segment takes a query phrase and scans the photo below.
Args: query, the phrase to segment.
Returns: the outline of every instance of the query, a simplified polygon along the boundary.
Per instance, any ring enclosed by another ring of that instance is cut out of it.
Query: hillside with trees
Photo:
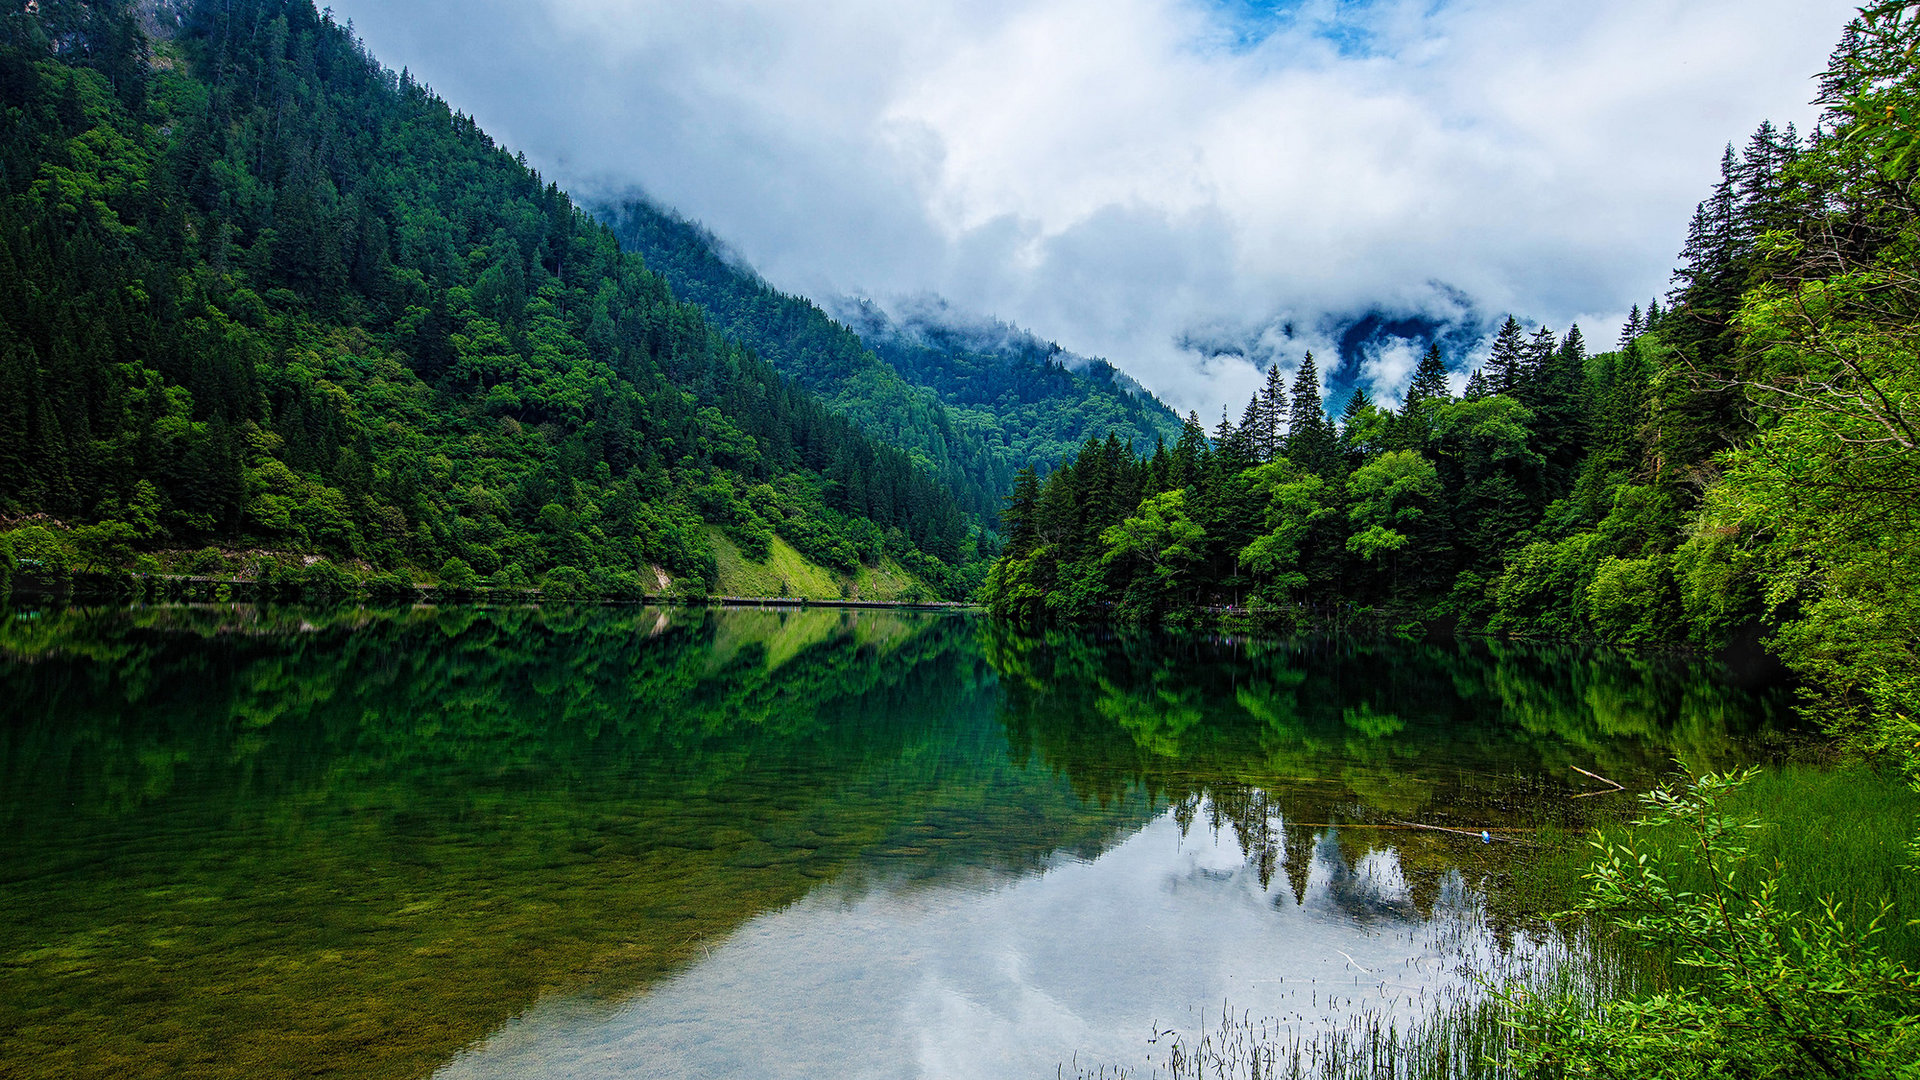
[[[1450,394],[1446,358],[1429,351],[1401,405],[1384,409],[1358,394],[1330,419],[1311,355],[1288,385],[1277,370],[1239,418],[1207,433],[1193,416],[1177,443],[1144,457],[1113,439],[1093,440],[1051,475],[1020,474],[1006,519],[1007,547],[985,586],[994,610],[1018,617],[1110,617],[1182,620],[1220,612],[1298,626],[1447,624],[1514,635],[1710,648],[1757,636],[1815,687],[1817,712],[1841,730],[1867,730],[1876,745],[1913,754],[1911,702],[1920,692],[1920,366],[1920,283],[1914,186],[1920,89],[1913,61],[1920,25],[1908,4],[1870,7],[1848,30],[1820,83],[1824,117],[1808,136],[1767,124],[1722,159],[1722,179],[1695,215],[1666,306],[1637,307],[1616,347],[1599,352],[1579,334],[1507,321],[1459,398]]]
[[[714,324],[754,349],[781,373],[822,398],[869,434],[904,449],[952,490],[965,506],[991,524],[996,520],[1015,473],[1023,466],[1051,468],[1076,450],[1085,437],[1113,432],[1143,448],[1179,433],[1177,414],[1107,363],[1066,354],[1057,346],[1006,326],[960,327],[938,320],[898,321],[868,301],[833,302],[831,314],[812,301],[779,291],[729,253],[722,242],[700,226],[638,197],[599,209],[624,246],[643,255],[651,269],[665,276],[677,295],[700,305]]]
[[[374,580],[549,588],[561,594],[659,592],[662,571],[697,593],[716,583],[715,534],[749,558],[765,558],[777,540],[848,580],[884,564],[948,596],[967,593],[977,533],[968,511],[923,463],[864,432],[674,292],[561,190],[404,72],[384,70],[345,29],[305,0],[247,0],[170,5],[46,0],[5,15],[0,53],[0,373],[0,516],[11,522],[8,560],[24,576],[175,566],[177,552],[201,551],[199,570],[338,585]]]

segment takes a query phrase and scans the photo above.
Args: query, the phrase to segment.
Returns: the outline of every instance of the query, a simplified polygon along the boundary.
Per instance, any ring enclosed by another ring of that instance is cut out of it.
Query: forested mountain
[[[831,314],[811,301],[778,291],[735,258],[706,230],[641,198],[630,198],[599,209],[623,245],[643,255],[651,269],[666,276],[676,294],[702,306],[716,325],[753,348],[783,374],[822,397],[866,432],[909,451],[987,522],[996,521],[1015,472],[1025,464],[1050,469],[1088,437],[1112,433],[1143,448],[1178,434],[1178,419],[1170,410],[1104,361],[1086,361],[1010,327],[995,327],[990,340],[979,333],[938,322],[898,323],[870,303],[835,304]]]
[[[1713,646],[1755,631],[1820,689],[1830,720],[1872,723],[1894,747],[1920,745],[1907,711],[1920,691],[1920,295],[1913,259],[1920,235],[1914,191],[1920,19],[1909,4],[1880,4],[1851,24],[1822,82],[1823,120],[1808,138],[1764,124],[1742,149],[1727,148],[1720,183],[1696,214],[1666,310],[1635,311],[1616,349],[1595,354],[1574,327],[1561,334],[1507,320],[1460,400],[1449,395],[1443,355],[1429,352],[1402,407],[1389,412],[1357,397],[1335,423],[1324,410],[1311,356],[1289,388],[1275,373],[1239,419],[1206,433],[1195,416],[1176,445],[1147,457],[1098,441],[1046,478],[1023,472],[1006,522],[1008,546],[986,585],[995,610],[1018,615],[1177,617],[1224,605],[1290,622],[1404,624],[1437,618],[1514,634]]]
[[[705,316],[554,186],[409,76],[384,69],[310,0],[221,0],[138,8],[128,0],[44,0],[6,14],[0,53],[0,479],[0,513],[22,525],[11,545],[29,571],[55,561],[122,567],[150,552],[213,545],[276,564],[344,566],[518,586],[546,579],[569,588],[656,589],[648,566],[711,584],[713,525],[752,557],[779,538],[841,572],[898,559],[940,591],[965,592],[969,510],[906,453],[872,438]]]
[[[829,305],[834,314],[911,384],[933,390],[962,425],[990,432],[1015,465],[1050,468],[1074,454],[1087,438],[1112,433],[1141,449],[1179,437],[1180,417],[1139,384],[1105,360],[1077,355],[1019,328],[993,320],[967,317],[937,298],[919,296],[885,309],[871,300],[844,298]]]

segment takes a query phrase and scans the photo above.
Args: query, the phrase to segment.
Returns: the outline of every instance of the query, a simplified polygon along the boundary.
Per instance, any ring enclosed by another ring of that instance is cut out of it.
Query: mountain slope
[[[831,304],[832,312],[909,383],[933,390],[961,422],[999,433],[1015,465],[1051,468],[1075,453],[1087,440],[1113,434],[1146,450],[1158,440],[1177,441],[1182,427],[1180,418],[1137,382],[1102,359],[1080,356],[1007,323],[965,315],[937,297],[916,297],[882,307],[874,301],[848,298]]]
[[[711,323],[561,193],[427,89],[382,67],[309,0],[225,0],[143,12],[168,41],[145,36],[135,4],[50,2],[6,17],[0,62],[0,292],[0,516],[49,515],[25,545],[51,543],[80,565],[124,566],[144,551],[215,545],[418,575],[451,565],[499,583],[636,580],[650,563],[711,584],[717,570],[705,525],[717,525],[748,554],[765,554],[775,534],[814,560],[848,574],[893,556],[946,592],[963,591],[967,512],[904,452],[871,439]]]
[[[700,226],[634,197],[597,210],[625,246],[644,255],[651,269],[666,276],[678,294],[701,305],[715,322],[753,347],[783,373],[822,396],[867,431],[910,450],[984,519],[995,522],[1015,472],[1029,465],[1049,469],[1088,440],[1113,433],[1144,448],[1179,435],[1179,421],[1170,410],[1103,361],[1080,359],[1015,328],[957,318],[952,312],[921,306],[922,318],[896,320],[869,302],[832,303],[833,311],[774,288],[728,253],[722,243]]]

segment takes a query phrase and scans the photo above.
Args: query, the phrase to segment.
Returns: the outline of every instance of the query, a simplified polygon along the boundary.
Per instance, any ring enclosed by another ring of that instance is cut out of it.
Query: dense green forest
[[[658,567],[698,592],[715,581],[714,528],[750,557],[764,557],[775,536],[842,574],[890,562],[949,596],[967,593],[978,533],[951,492],[903,451],[877,442],[713,323],[553,185],[406,74],[384,70],[344,28],[305,0],[257,0],[165,6],[50,0],[6,15],[0,52],[0,330],[0,514],[11,527],[11,561],[26,575],[131,567],[310,579],[322,585],[381,576],[515,587],[547,583],[566,593],[659,591]],[[204,551],[184,568],[165,552]]]
[[[600,210],[622,244],[667,278],[676,294],[700,305],[716,324],[872,435],[907,451],[983,520],[995,521],[1017,470],[1026,464],[1048,469],[1073,453],[1088,435],[1114,432],[1145,445],[1178,433],[1177,416],[1100,360],[1070,369],[1058,347],[1017,333],[990,347],[954,332],[910,333],[870,306],[862,306],[858,318],[839,322],[809,300],[780,292],[730,257],[707,231],[642,199],[630,199]]]
[[[896,315],[869,300],[845,300],[835,312],[879,356],[911,383],[934,390],[960,424],[988,431],[1015,473],[1021,464],[1050,469],[1074,454],[1089,435],[1113,433],[1140,446],[1177,438],[1182,425],[1176,413],[1106,361],[1070,353],[1055,344],[1003,323],[972,321],[947,309],[944,303],[921,298]],[[1011,474],[999,490],[1002,497],[1011,485]]]
[[[1293,623],[1406,625],[1441,620],[1504,634],[1714,647],[1756,633],[1816,688],[1815,712],[1844,729],[1864,726],[1884,746],[1912,751],[1916,725],[1906,716],[1920,690],[1920,367],[1920,292],[1914,188],[1920,28],[1908,3],[1871,8],[1850,25],[1819,85],[1825,114],[1809,136],[1763,124],[1742,149],[1727,148],[1720,182],[1695,215],[1666,308],[1636,309],[1615,350],[1596,352],[1573,327],[1561,334],[1508,319],[1459,398],[1450,393],[1445,357],[1429,351],[1399,408],[1381,408],[1358,394],[1330,420],[1310,355],[1288,387],[1277,370],[1235,424],[1225,419],[1209,436],[1193,416],[1178,443],[1142,457],[1115,439],[1093,440],[1045,479],[1023,472],[1006,516],[1007,547],[985,587],[994,610],[1014,616],[1184,618],[1222,607]]]

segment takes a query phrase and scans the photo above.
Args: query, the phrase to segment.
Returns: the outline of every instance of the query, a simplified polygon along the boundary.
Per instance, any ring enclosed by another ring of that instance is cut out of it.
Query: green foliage
[[[551,599],[562,601],[594,599],[598,594],[598,590],[584,571],[572,566],[559,566],[549,570],[544,577],[541,587],[543,595]]]
[[[45,589],[57,591],[66,588],[71,578],[73,554],[66,539],[59,533],[45,526],[32,525],[3,534],[11,553],[11,568],[16,582],[22,584],[30,583]]]
[[[1123,602],[1129,610],[1159,611],[1186,592],[1192,570],[1202,557],[1205,531],[1187,512],[1184,489],[1151,496],[1141,502],[1135,514],[1101,532],[1101,540],[1105,549],[1100,561],[1106,565],[1137,563],[1141,569],[1135,579],[1137,587]]]
[[[1615,644],[1644,645],[1677,639],[1682,617],[1678,591],[1673,577],[1670,558],[1656,555],[1645,559],[1631,560],[1609,557],[1599,564],[1585,593],[1593,630],[1604,640]]]
[[[456,591],[472,588],[478,577],[471,566],[464,560],[456,556],[448,559],[441,565],[437,575],[444,586]]]
[[[1282,601],[1311,583],[1303,563],[1307,542],[1316,527],[1333,519],[1334,511],[1326,505],[1327,483],[1319,475],[1302,474],[1286,462],[1275,462],[1258,469],[1255,480],[1266,491],[1265,531],[1242,548],[1239,557],[1263,585],[1263,594],[1271,601]]]
[[[992,521],[1019,468],[1053,468],[1086,440],[1113,432],[1140,448],[1178,435],[1178,417],[1101,360],[1069,368],[1058,347],[998,326],[983,334],[934,324],[901,326],[872,306],[861,307],[843,325],[806,299],[781,293],[740,264],[700,227],[638,199],[600,210],[623,244],[645,256],[649,267],[665,276],[677,294],[699,305],[713,322],[766,358],[780,373],[829,401],[868,433],[915,455],[975,516]]]
[[[1528,545],[1511,558],[1495,584],[1495,613],[1489,625],[1495,630],[1510,630],[1524,634],[1576,639],[1588,633],[1590,624],[1588,589],[1598,562],[1594,553],[1598,539],[1591,533],[1576,535],[1558,543],[1538,542]]]
[[[1580,910],[1597,915],[1636,941],[1668,950],[1687,977],[1671,987],[1643,998],[1614,1001],[1598,1011],[1569,997],[1510,1001],[1527,1048],[1519,1065],[1557,1075],[1630,1078],[1751,1077],[1904,1077],[1920,1059],[1920,1017],[1911,1008],[1920,997],[1920,975],[1881,950],[1891,909],[1884,905],[1864,921],[1850,921],[1830,898],[1811,910],[1784,903],[1781,871],[1753,858],[1755,820],[1727,813],[1730,796],[1755,778],[1751,771],[1726,777],[1706,773],[1677,790],[1653,792],[1637,828],[1621,840],[1599,839]]]
[[[735,529],[750,547],[779,532],[816,557],[851,566],[889,530],[943,596],[966,593],[986,568],[968,569],[968,514],[914,456],[876,441],[708,320],[560,192],[417,82],[381,68],[333,17],[304,0],[191,3],[175,40],[148,42],[127,0],[8,15],[0,77],[0,291],[15,299],[0,319],[0,515],[58,517],[81,569],[123,568],[143,553],[206,546],[265,549],[423,579],[455,557],[489,577],[517,565],[526,578],[565,564],[611,581],[655,567],[710,581],[707,522]],[[765,486],[779,494],[741,509],[742,492]],[[706,497],[719,484],[735,496],[716,508]]]

